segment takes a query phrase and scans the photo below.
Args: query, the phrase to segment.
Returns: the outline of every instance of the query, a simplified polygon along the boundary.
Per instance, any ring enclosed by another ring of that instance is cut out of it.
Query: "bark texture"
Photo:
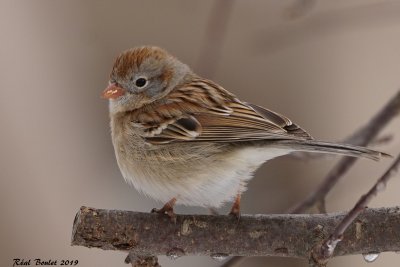
[[[188,255],[205,255],[222,258],[229,255],[248,256],[279,256],[303,258],[309,259],[312,247],[328,238],[347,213],[315,214],[249,215],[242,215],[239,221],[230,216],[220,215],[177,215],[175,224],[169,217],[157,214],[115,210],[109,210],[81,207],[74,220],[72,239],[72,244],[109,250],[129,251],[131,255],[166,255],[173,258]],[[366,209],[345,232],[342,240],[335,249],[334,256],[375,252],[394,251],[400,251],[400,206],[390,208]]]

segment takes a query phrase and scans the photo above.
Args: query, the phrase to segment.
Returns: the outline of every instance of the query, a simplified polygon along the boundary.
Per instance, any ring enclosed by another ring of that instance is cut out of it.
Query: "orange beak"
[[[126,90],[118,86],[114,83],[112,83],[104,90],[101,96],[106,99],[116,99],[122,96],[126,93]]]

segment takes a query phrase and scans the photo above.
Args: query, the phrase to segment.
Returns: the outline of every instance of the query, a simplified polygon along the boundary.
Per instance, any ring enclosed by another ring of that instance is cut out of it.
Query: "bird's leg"
[[[172,220],[176,219],[176,215],[174,212],[173,208],[177,200],[176,198],[173,198],[170,200],[160,209],[153,208],[151,211],[153,213],[165,214],[169,216]]]
[[[229,215],[231,215],[238,219],[240,218],[240,207],[241,195],[242,194],[238,193],[233,204],[230,212]]]

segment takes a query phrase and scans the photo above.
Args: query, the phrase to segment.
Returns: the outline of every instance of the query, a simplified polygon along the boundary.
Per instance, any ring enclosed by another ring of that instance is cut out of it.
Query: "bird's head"
[[[121,53],[115,60],[110,76],[109,85],[104,91],[102,95],[105,98],[110,99],[110,111],[113,113],[123,112],[136,109],[160,99],[167,95],[173,88],[184,81],[186,76],[192,72],[188,66],[184,64],[164,50],[160,48],[151,46],[144,46],[127,50]]]

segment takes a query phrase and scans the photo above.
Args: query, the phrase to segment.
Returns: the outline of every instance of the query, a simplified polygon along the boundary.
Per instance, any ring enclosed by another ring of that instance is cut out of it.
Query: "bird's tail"
[[[391,157],[391,155],[381,152],[363,147],[351,145],[326,142],[310,140],[278,140],[277,144],[292,148],[296,151],[313,152],[326,153],[342,155],[356,157],[362,157],[371,159],[377,161],[384,157]]]

